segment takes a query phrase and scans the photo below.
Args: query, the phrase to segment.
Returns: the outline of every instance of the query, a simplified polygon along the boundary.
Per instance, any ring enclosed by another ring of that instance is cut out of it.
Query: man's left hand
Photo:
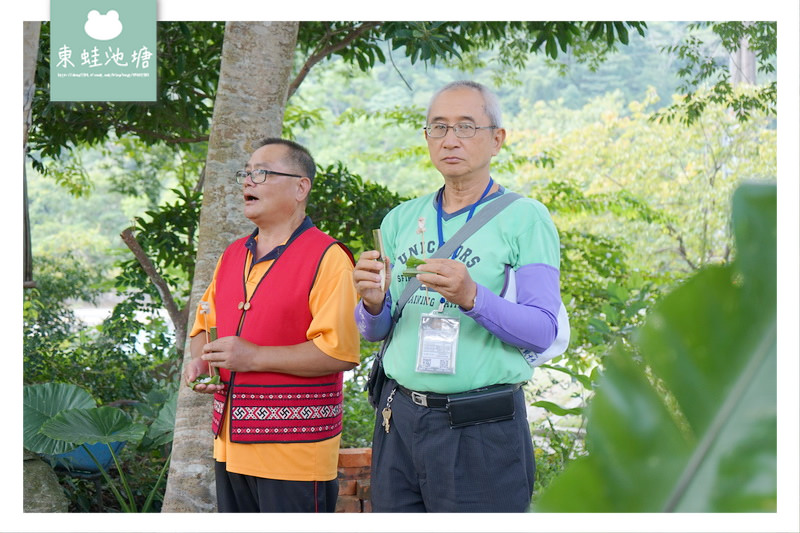
[[[467,310],[472,309],[474,300],[477,293],[477,285],[472,279],[464,263],[455,260],[442,258],[431,258],[425,260],[424,264],[418,266],[417,270],[427,272],[416,276],[422,284],[438,292],[448,301],[458,305]]]

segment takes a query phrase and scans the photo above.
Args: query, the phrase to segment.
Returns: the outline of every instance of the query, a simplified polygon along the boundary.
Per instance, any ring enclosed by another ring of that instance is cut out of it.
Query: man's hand
[[[189,362],[188,362],[184,370],[184,378],[187,385],[188,386],[202,374],[209,374],[208,363],[199,358],[194,358]],[[224,384],[198,384],[194,386],[193,391],[212,394],[218,391],[222,391],[224,388]]]
[[[258,370],[257,364],[260,346],[236,336],[228,336],[213,341],[203,346],[203,354],[200,358],[210,366],[217,368],[224,368],[233,372],[249,372]]]
[[[477,290],[477,284],[472,280],[465,264],[456,260],[441,258],[430,258],[425,260],[425,263],[415,268],[420,271],[426,271],[426,274],[418,274],[417,277],[422,284],[438,292],[448,301],[458,305],[467,310],[472,309]]]
[[[293,345],[283,346],[260,346],[237,336],[227,336],[202,346],[201,360],[214,368],[224,368],[232,372],[277,372],[306,377],[320,376],[349,370],[355,367],[356,363],[343,361],[327,355],[318,348],[312,340]]]
[[[363,300],[366,309],[373,315],[379,314],[384,303],[385,293],[388,288],[391,278],[391,268],[386,259],[383,261],[379,260],[380,252],[373,250],[362,252],[354,268],[353,277],[355,287],[357,292]],[[381,287],[381,278],[385,281],[383,291]]]

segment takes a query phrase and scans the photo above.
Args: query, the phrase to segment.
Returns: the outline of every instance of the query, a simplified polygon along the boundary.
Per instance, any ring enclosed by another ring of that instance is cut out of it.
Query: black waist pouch
[[[496,389],[463,393],[448,396],[447,410],[449,415],[451,429],[455,428],[484,423],[513,419],[515,414],[514,393],[519,386],[508,385]]]
[[[368,401],[373,408],[377,409],[379,403],[382,390],[387,378],[383,368],[381,353],[376,353],[370,370],[365,388],[368,394]]]

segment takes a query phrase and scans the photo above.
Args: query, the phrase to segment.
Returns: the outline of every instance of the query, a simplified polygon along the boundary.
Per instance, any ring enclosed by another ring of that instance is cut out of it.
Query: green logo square
[[[51,0],[50,89],[50,101],[157,101],[157,65],[156,0]]]

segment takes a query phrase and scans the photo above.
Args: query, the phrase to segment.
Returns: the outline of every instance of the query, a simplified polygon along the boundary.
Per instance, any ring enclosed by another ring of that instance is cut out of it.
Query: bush
[[[69,301],[80,300],[92,302],[99,296],[99,274],[71,255],[56,258],[35,258],[36,288],[27,290],[24,295],[23,328],[24,384],[36,384],[50,382],[80,385],[100,404],[120,406],[139,423],[151,423],[172,392],[177,389],[180,361],[174,356],[173,337],[165,321],[157,315],[136,313],[145,307],[144,296],[140,294],[118,304],[108,319],[98,326],[88,326],[77,318],[69,305]],[[126,447],[122,453],[122,468],[126,473],[135,499],[140,506],[154,485],[171,448],[171,443],[155,445],[146,439],[137,446]],[[59,480],[69,499],[71,512],[110,511],[121,509],[109,490],[98,491],[102,484],[78,478],[67,472],[58,471]],[[159,510],[160,495],[156,496],[152,510]],[[118,472],[112,471],[112,478],[118,478]]]
[[[70,255],[57,258],[37,257],[35,263],[35,276],[37,288],[27,290],[24,296],[23,329],[24,384],[55,382],[80,384],[103,404],[120,400],[138,400],[155,388],[163,388],[176,379],[179,363],[173,356],[172,337],[165,321],[157,315],[144,315],[136,312],[143,308],[143,295],[126,300],[117,305],[109,317],[99,326],[88,326],[78,319],[67,303],[72,300],[94,301],[99,293],[99,273],[94,273],[84,264]]]
[[[361,364],[352,371],[352,375],[344,381],[343,429],[341,443],[341,448],[370,447],[372,443],[372,437],[375,419],[375,411],[367,400],[367,393],[364,389],[369,371],[374,359],[374,353],[380,348],[380,343],[368,342],[361,338]]]

